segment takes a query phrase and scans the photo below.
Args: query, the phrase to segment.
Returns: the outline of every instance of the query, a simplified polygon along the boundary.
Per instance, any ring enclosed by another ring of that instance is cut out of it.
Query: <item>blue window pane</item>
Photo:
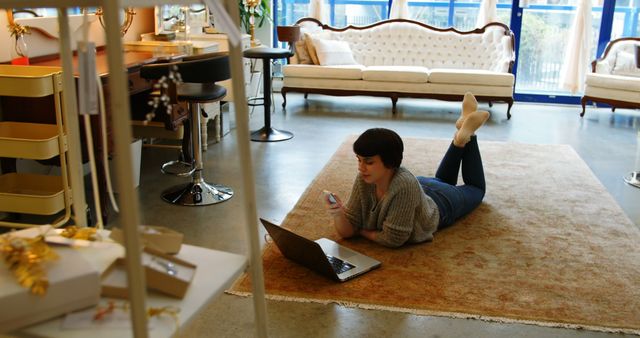
[[[611,40],[622,37],[634,37],[640,36],[640,30],[638,26],[638,23],[640,11],[640,4],[638,1],[622,0],[617,0],[616,3],[613,23],[612,28]]]

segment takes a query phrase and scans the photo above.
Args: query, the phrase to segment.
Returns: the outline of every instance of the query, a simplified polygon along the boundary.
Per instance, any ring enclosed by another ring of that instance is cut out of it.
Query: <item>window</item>
[[[508,25],[513,24],[512,30],[516,38],[516,99],[525,101],[577,103],[579,96],[572,95],[560,87],[559,80],[567,37],[571,28],[579,0],[529,0],[529,6],[523,9],[519,7],[519,0],[497,0],[497,9],[498,21]],[[603,39],[611,32],[611,40],[622,37],[640,36],[640,2],[636,0],[592,0],[592,58],[596,58],[596,50],[603,47],[603,42],[598,40],[602,33]],[[482,0],[413,0],[408,3],[412,19],[439,28],[453,27],[462,31],[474,29]],[[326,7],[331,18],[330,24],[339,27],[347,25],[365,25],[387,18],[390,1],[382,0],[327,0]],[[292,24],[299,18],[307,15],[308,0],[278,0],[278,4],[282,3],[286,10],[278,8],[278,24]],[[613,8],[613,20],[611,21],[611,10]]]
[[[622,37],[627,37],[640,36],[640,29],[638,25],[640,10],[640,4],[638,1],[628,0],[617,0],[616,2],[611,37],[612,40]]]

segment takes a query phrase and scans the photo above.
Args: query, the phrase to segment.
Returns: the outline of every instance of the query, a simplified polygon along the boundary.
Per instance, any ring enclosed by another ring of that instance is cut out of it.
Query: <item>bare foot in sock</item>
[[[465,119],[473,112],[477,111],[478,104],[476,98],[471,92],[467,92],[464,96],[462,104],[462,110],[461,115],[456,122],[456,129],[460,129]]]
[[[490,116],[489,112],[485,111],[475,111],[471,113],[465,118],[460,129],[456,133],[453,141],[454,145],[460,147],[464,147],[466,143],[470,141],[470,137],[479,129]]]

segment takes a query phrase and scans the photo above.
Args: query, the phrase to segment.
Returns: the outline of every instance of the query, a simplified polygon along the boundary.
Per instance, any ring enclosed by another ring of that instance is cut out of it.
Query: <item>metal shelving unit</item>
[[[7,65],[0,65],[0,95],[7,96],[37,98],[53,95],[53,100],[56,124],[52,124],[0,121],[0,157],[44,160],[59,156],[62,175],[56,176],[13,172],[0,175],[0,211],[6,212],[43,215],[53,215],[65,210],[64,214],[51,223],[55,227],[65,224],[71,217],[71,192],[68,175],[66,124],[67,117],[61,106],[62,94],[62,70],[57,67],[45,67],[27,66],[18,67]],[[0,225],[18,228],[41,225],[26,222],[10,221],[0,221]]]

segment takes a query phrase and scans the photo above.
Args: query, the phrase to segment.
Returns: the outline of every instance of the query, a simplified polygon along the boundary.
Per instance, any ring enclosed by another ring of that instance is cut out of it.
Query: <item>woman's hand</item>
[[[334,194],[330,192],[325,190],[323,197],[325,208],[328,214],[332,216],[334,226],[338,234],[343,238],[348,238],[353,236],[357,234],[355,229],[349,222],[346,217],[345,210],[342,201],[339,197]]]
[[[343,208],[343,204],[340,198],[336,195],[326,190],[323,191],[324,194],[323,199],[325,203],[325,208],[328,214],[334,217],[338,216],[343,215],[344,211]]]

